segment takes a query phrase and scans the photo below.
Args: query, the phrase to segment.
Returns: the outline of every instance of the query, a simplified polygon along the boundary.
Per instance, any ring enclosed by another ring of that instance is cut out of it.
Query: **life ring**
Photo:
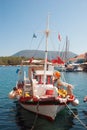
[[[74,101],[75,97],[74,95],[70,95],[69,93],[68,97],[69,95],[68,101]]]

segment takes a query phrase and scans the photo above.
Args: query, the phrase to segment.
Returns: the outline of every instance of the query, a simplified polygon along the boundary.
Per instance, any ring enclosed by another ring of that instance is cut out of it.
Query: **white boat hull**
[[[58,113],[65,108],[65,105],[38,105],[40,104],[34,105],[29,105],[28,103],[28,105],[20,103],[23,108],[30,111],[43,116],[46,117],[51,120],[55,120],[55,118],[57,114]]]

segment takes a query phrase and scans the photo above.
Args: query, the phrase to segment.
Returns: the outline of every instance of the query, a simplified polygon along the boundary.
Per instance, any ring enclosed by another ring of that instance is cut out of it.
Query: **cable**
[[[37,109],[37,112],[35,117],[34,122],[30,130],[33,130],[35,126],[38,116],[39,108],[38,110],[39,105],[39,101],[38,101],[36,109]]]
[[[87,129],[87,126],[80,120],[78,116],[74,114],[72,110],[70,109],[69,104],[68,106],[65,102],[65,104],[70,111],[79,122]]]

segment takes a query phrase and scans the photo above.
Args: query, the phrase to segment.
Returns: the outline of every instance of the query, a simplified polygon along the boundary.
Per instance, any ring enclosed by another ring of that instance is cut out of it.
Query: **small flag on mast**
[[[59,33],[58,34],[58,40],[61,41],[61,37]]]
[[[36,34],[34,32],[33,37],[33,38],[37,38]]]

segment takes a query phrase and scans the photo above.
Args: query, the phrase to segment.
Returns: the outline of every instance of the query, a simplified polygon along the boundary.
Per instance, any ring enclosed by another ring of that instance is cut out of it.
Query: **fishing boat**
[[[75,106],[79,104],[79,103],[75,97],[75,95],[71,95],[66,92],[68,91],[63,88],[60,91],[54,84],[54,71],[55,73],[54,67],[52,63],[52,62],[47,60],[48,52],[48,41],[49,31],[50,33],[48,26],[45,32],[46,40],[45,57],[45,59],[43,60],[37,60],[33,58],[30,59],[26,61],[22,60],[22,62],[20,66],[20,69],[17,70],[18,76],[18,80],[16,84],[16,85],[10,93],[9,91],[9,98],[14,99],[16,98],[17,100],[23,108],[39,115],[46,117],[46,118],[51,120],[55,120],[56,117],[59,112],[63,110],[66,106],[70,104],[70,103]],[[27,73],[25,72],[24,68],[24,64],[26,64],[26,62],[29,66],[29,68]],[[25,75],[27,75],[28,72],[28,76]]]

